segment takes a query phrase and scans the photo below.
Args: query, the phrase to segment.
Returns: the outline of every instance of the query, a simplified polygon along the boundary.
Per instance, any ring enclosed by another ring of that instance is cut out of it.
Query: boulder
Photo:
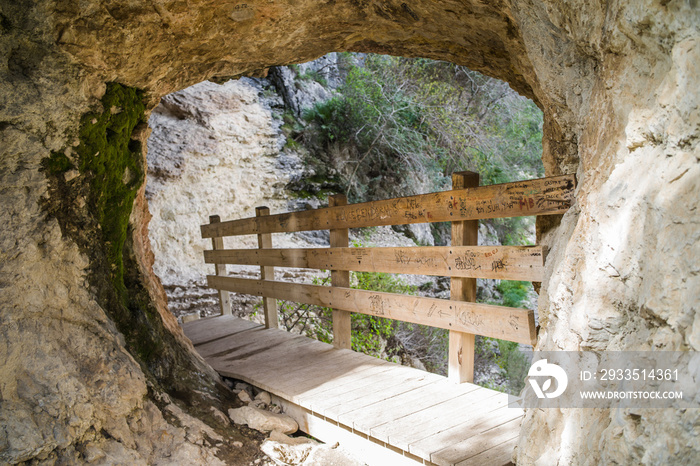
[[[298,429],[298,423],[288,415],[271,413],[271,412],[248,406],[228,410],[229,417],[237,424],[246,425],[253,429],[265,432],[277,431],[286,434],[295,433]]]

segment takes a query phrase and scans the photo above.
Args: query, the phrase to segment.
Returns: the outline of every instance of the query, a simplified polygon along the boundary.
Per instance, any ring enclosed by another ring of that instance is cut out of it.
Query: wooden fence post
[[[230,296],[228,291],[218,290],[221,314],[222,315],[231,315],[231,309]],[[224,244],[223,237],[212,237],[212,249],[217,250],[224,249]],[[226,264],[215,264],[216,275],[227,276],[227,268]],[[217,215],[211,215],[209,218],[210,224],[220,223],[220,217]]]
[[[333,343],[335,348],[342,349],[351,349],[351,312],[336,309],[332,309],[333,333]],[[349,247],[349,231],[346,227],[342,229],[330,229],[330,247]],[[331,271],[331,285],[338,287],[349,287],[350,283],[350,276],[349,271]],[[342,206],[347,205],[347,199],[345,195],[341,194],[337,194],[329,196],[329,207]]]
[[[449,380],[456,383],[473,382],[474,370],[475,334],[450,331],[449,336],[448,376]],[[468,220],[452,222],[451,231],[451,246],[467,246],[478,245],[478,220]],[[476,302],[476,278],[461,278],[451,277],[451,300]],[[452,189],[479,187],[479,173],[465,171],[452,174]]]
[[[274,298],[263,297],[263,307],[265,319],[265,328],[278,328],[278,311],[276,299]],[[260,249],[272,249],[272,238],[270,233],[265,234],[258,234],[258,245]],[[274,267],[270,266],[261,266],[261,280],[274,280]],[[270,214],[270,208],[262,206],[256,208],[256,217],[266,216]]]

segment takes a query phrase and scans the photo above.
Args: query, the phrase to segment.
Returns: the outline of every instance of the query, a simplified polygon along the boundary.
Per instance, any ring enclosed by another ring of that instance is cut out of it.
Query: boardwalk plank
[[[204,358],[223,359],[232,360],[260,353],[274,348],[278,344],[292,339],[280,333],[273,332],[261,326],[242,332],[230,336],[197,346],[198,351]],[[300,341],[305,340],[303,337],[296,336]]]
[[[186,334],[195,346],[228,336],[260,326],[260,324],[228,315],[207,318],[193,321],[183,324],[183,328]]]
[[[434,379],[427,373],[423,374],[419,372],[413,373],[404,371],[400,366],[395,371],[378,374],[370,383],[364,385],[343,393],[329,403],[325,403],[325,409],[317,411],[328,417],[337,419],[341,414],[383,401],[394,396],[428,384]],[[322,400],[312,405],[319,406]]]
[[[409,452],[416,455],[429,459],[433,454],[450,445],[466,440],[484,431],[512,420],[522,418],[523,414],[522,410],[507,407],[507,397],[503,397],[494,402],[462,411],[464,415],[459,417],[463,422],[440,431],[440,427],[431,431],[425,430],[422,438],[412,441],[409,446]]]
[[[517,435],[494,447],[480,453],[459,463],[458,466],[472,466],[495,465],[503,465],[510,464],[512,459],[512,455],[517,439]]]
[[[438,404],[462,395],[469,389],[477,389],[475,385],[467,384],[461,385],[465,391],[458,391],[454,390],[455,385],[445,380],[424,386],[419,390],[412,390],[383,401],[379,404],[367,406],[340,416],[339,420],[352,423],[354,429],[369,435],[373,429],[386,423],[391,422]]]
[[[395,421],[387,423],[372,429],[370,433],[374,437],[408,451],[408,445],[414,441],[424,438],[426,433],[439,432],[462,422],[461,418],[456,413],[468,412],[477,408],[486,409],[490,404],[490,398],[494,398],[498,394],[490,390],[478,389],[444,402],[416,412]]]
[[[468,383],[456,385],[437,375],[397,365],[348,350],[337,350],[330,345],[276,329],[264,329],[260,325],[227,316],[220,317],[191,322],[184,326],[186,334],[203,343],[195,347],[215,369],[224,375],[244,380],[297,406],[296,413],[317,412],[330,422],[337,422],[360,435],[370,435],[369,440],[401,454],[443,465],[501,465],[508,462],[516,441],[523,411],[506,407],[506,395]]]
[[[440,466],[444,466],[478,464],[474,457],[481,453],[498,446],[509,440],[515,439],[518,435],[521,419],[518,418],[483,432],[468,439],[451,445],[439,451],[432,455],[432,461]]]
[[[297,400],[305,407],[309,405],[309,401],[318,397],[334,396],[328,392],[335,392],[344,390],[349,391],[358,386],[371,383],[371,378],[375,376],[378,372],[388,371],[393,369],[395,365],[387,362],[384,364],[360,366],[349,370],[338,377],[327,381],[315,388],[307,391]]]

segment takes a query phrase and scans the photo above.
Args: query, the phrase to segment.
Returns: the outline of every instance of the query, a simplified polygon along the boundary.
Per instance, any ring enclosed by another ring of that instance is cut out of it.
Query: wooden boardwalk
[[[302,430],[327,442],[337,441],[361,456],[376,458],[376,464],[498,465],[509,464],[523,414],[521,409],[507,407],[507,395],[472,384],[452,384],[444,377],[384,361],[354,351],[334,349],[331,345],[276,329],[267,329],[258,324],[226,315],[189,322],[182,326],[203,358],[222,375],[242,380],[271,393],[292,417],[296,418]]]

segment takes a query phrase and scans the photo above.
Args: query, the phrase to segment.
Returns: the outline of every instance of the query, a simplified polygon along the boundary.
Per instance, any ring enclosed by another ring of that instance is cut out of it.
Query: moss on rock
[[[43,161],[44,170],[50,182],[50,197],[45,200],[45,209],[58,220],[64,236],[70,237],[90,259],[89,282],[99,304],[108,313],[124,336],[129,350],[153,385],[186,402],[192,410],[209,415],[209,406],[218,404],[213,400],[229,403],[233,398],[218,382],[201,374],[189,353],[166,327],[147,290],[134,249],[133,236],[129,220],[137,194],[145,179],[143,155],[141,143],[131,138],[135,128],[146,121],[143,91],[116,83],[108,83],[101,108],[86,114],[80,119],[79,144],[74,150],[79,176],[67,182],[62,173],[73,166],[64,151],[54,153]],[[191,399],[195,390],[213,395],[205,401]]]
[[[77,149],[80,173],[88,177],[91,188],[88,202],[93,207],[102,231],[103,238],[108,247],[108,258],[112,272],[113,282],[120,294],[125,295],[122,251],[126,238],[129,218],[137,192],[144,180],[142,153],[141,143],[130,138],[135,126],[145,121],[143,95],[141,91],[114,83],[110,83],[102,100],[103,108],[101,112],[89,113],[83,116],[79,133],[80,143]]]
[[[75,167],[64,153],[58,152],[53,152],[50,157],[45,158],[42,162],[42,169],[50,174],[55,175],[65,172]]]

